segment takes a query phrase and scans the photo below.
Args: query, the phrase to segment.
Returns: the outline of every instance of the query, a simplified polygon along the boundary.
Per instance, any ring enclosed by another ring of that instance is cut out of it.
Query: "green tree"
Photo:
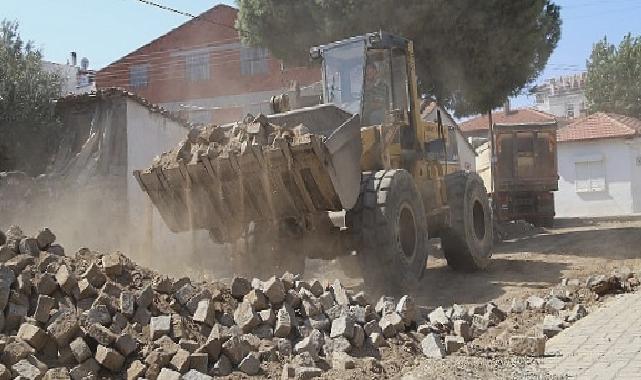
[[[591,112],[604,112],[617,113],[634,117],[641,118],[641,36],[634,37],[628,33],[617,48],[605,38],[594,45],[592,53],[587,63],[586,97],[588,101],[588,107]]]
[[[32,43],[23,41],[18,32],[18,23],[5,20],[0,24],[0,137],[0,170],[23,170],[35,175],[42,171],[47,163],[47,151],[54,148],[51,141],[55,141],[56,130],[59,125],[55,119],[52,99],[60,96],[60,78],[55,74],[48,73],[42,69],[42,54]]]
[[[305,58],[310,46],[378,30],[386,30],[414,40],[417,64],[417,71],[423,92],[437,99],[460,115],[483,113],[502,104],[507,97],[517,94],[540,74],[560,37],[560,8],[549,0],[404,0],[400,6],[397,0],[237,0],[239,11],[237,26],[245,43],[267,47],[277,57],[286,61],[299,62]]]

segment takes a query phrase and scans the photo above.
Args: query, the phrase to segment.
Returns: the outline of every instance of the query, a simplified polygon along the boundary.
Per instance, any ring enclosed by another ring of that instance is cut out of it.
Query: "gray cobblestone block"
[[[25,359],[23,359],[16,363],[11,366],[11,371],[14,378],[19,379],[37,380],[41,378],[43,374],[40,369]]]
[[[139,378],[143,378],[147,369],[147,366],[139,360],[134,360],[130,365],[126,372],[127,380],[136,380]]]
[[[49,339],[45,331],[38,327],[34,325],[26,323],[23,323],[18,330],[17,337],[25,341],[38,351],[42,350]]]
[[[350,339],[354,336],[354,321],[351,317],[347,316],[343,316],[333,320],[330,335],[331,338],[336,338],[340,336]]]
[[[103,269],[106,275],[110,277],[120,276],[122,272],[123,268],[121,255],[118,253],[114,253],[105,255],[101,258]]]
[[[260,361],[254,354],[250,353],[243,358],[238,366],[239,370],[251,376],[256,375],[260,372],[261,368],[260,365]]]
[[[283,283],[280,278],[272,277],[264,283],[263,286],[263,291],[265,295],[269,300],[271,304],[278,304],[282,303],[285,299],[285,288]]]
[[[250,303],[243,301],[238,306],[234,313],[234,319],[237,324],[243,332],[247,333],[252,331],[259,323],[259,319],[257,315],[254,311]]]
[[[202,373],[207,373],[208,366],[209,360],[207,353],[191,353],[189,363],[190,363],[189,367],[192,371],[195,370]]]
[[[286,307],[282,307],[277,314],[276,322],[274,332],[274,336],[282,338],[286,337],[290,334],[292,326],[292,317],[289,311]]]
[[[450,323],[450,318],[446,315],[445,311],[442,307],[438,307],[428,315],[428,319],[433,325],[437,323],[447,327]]]
[[[122,355],[126,357],[135,351],[138,347],[138,341],[130,334],[126,333],[121,335],[116,338],[115,345],[117,349]]]
[[[106,281],[106,277],[102,271],[97,265],[92,263],[87,269],[83,275],[83,276],[90,284],[96,288],[100,288],[104,285]]]
[[[428,358],[432,358],[441,359],[445,357],[446,351],[445,347],[439,335],[434,333],[429,333],[421,342],[421,346],[423,354]]]
[[[195,296],[197,292],[195,288],[189,283],[185,284],[176,292],[175,297],[176,299],[181,305],[186,306],[189,301]]]
[[[264,294],[262,290],[258,289],[252,289],[249,293],[244,296],[243,301],[249,303],[254,311],[258,311],[263,310],[269,308],[269,305],[267,297]]]
[[[51,297],[44,295],[40,295],[38,298],[35,311],[33,316],[35,320],[42,323],[46,323],[49,319],[51,310],[55,305],[55,299]]]
[[[465,345],[465,341],[463,337],[459,336],[446,336],[444,340],[444,344],[446,349],[446,353],[449,354],[456,352]]]
[[[169,335],[171,328],[171,316],[158,316],[156,317],[152,317],[150,321],[150,331],[151,339],[155,340],[164,335]]]
[[[45,272],[44,274],[37,278],[36,283],[36,290],[38,294],[50,295],[58,288],[58,284],[55,280],[54,276]]]
[[[202,372],[195,369],[192,369],[182,376],[182,380],[211,380],[214,378]]]
[[[82,337],[78,337],[71,342],[69,346],[74,357],[78,363],[82,363],[91,357],[92,353],[89,347],[86,343]]]
[[[331,287],[335,299],[337,304],[342,305],[350,305],[350,301],[346,291],[345,289],[342,285],[339,280],[335,280]]]
[[[113,372],[118,372],[122,367],[124,363],[125,358],[119,353],[115,350],[102,345],[98,345],[96,352],[95,358],[98,363],[102,366]]]
[[[112,345],[116,340],[117,336],[108,328],[98,323],[93,322],[89,322],[85,329],[85,333],[89,336],[94,339],[100,344],[107,347]]]
[[[242,277],[234,277],[231,282],[230,287],[232,297],[237,299],[241,299],[247,294],[251,291],[252,287],[250,282],[246,279]]]
[[[229,358],[225,355],[221,355],[214,365],[213,369],[213,373],[217,376],[225,376],[229,375],[232,371],[233,369],[232,364]]]
[[[135,310],[135,297],[133,293],[128,291],[123,291],[120,295],[120,312],[124,315],[128,317],[133,317]]]
[[[168,368],[162,368],[157,378],[157,380],[180,380],[181,376],[179,372],[172,370]]]
[[[170,363],[173,368],[177,371],[181,373],[185,373],[189,369],[190,363],[190,354],[187,350],[179,349],[172,358]]]
[[[414,301],[409,295],[404,295],[399,301],[396,307],[396,313],[400,315],[405,325],[410,325],[416,322],[417,316],[416,310],[416,306]]]
[[[393,312],[394,313],[389,313],[384,315],[379,321],[379,325],[385,338],[389,338],[395,336],[404,329],[404,325],[401,317],[397,313]]]

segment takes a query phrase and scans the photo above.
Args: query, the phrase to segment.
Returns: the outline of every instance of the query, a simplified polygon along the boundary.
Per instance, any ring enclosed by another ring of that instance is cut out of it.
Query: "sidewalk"
[[[547,342],[546,349],[546,355],[551,355],[541,360],[541,367],[557,375],[566,375],[571,379],[641,379],[641,293],[626,294],[610,300],[603,306]]]

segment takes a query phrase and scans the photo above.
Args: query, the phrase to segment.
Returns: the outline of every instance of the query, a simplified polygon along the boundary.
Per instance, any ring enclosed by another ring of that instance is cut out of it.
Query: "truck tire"
[[[294,241],[285,241],[270,229],[250,221],[240,240],[236,243],[232,259],[234,272],[238,274],[264,277],[279,276],[288,271],[294,274],[303,274],[305,267],[305,255],[297,250],[298,244]]]
[[[447,197],[451,212],[450,226],[445,228],[441,236],[444,255],[449,266],[456,270],[467,271],[472,271],[486,268],[490,261],[494,239],[493,238],[493,226],[489,198],[481,178],[475,173],[461,172],[446,175],[445,180],[447,191]]]
[[[359,263],[365,286],[374,289],[384,286],[390,286],[394,289],[413,290],[424,273],[428,251],[427,222],[422,200],[412,176],[404,169],[362,173],[361,193],[354,209],[348,211],[347,224],[353,231]]]

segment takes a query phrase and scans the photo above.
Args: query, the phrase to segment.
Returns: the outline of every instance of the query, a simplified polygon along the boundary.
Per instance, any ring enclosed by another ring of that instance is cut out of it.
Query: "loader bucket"
[[[292,141],[281,138],[275,139],[271,145],[247,145],[238,153],[229,152],[213,158],[203,153],[187,163],[179,161],[173,165],[161,167],[155,166],[146,170],[133,172],[140,186],[148,195],[169,228],[175,232],[203,229],[208,230],[221,241],[232,242],[240,236],[244,227],[251,221],[278,220],[329,211],[339,211],[353,206],[359,193],[361,147],[359,117],[346,114],[335,107],[325,105],[306,110],[299,110],[269,118],[270,123],[290,124],[302,118],[305,126],[310,125],[309,130],[316,133],[307,133]],[[302,117],[305,112],[314,115],[311,119]],[[341,124],[328,125],[331,120]]]

